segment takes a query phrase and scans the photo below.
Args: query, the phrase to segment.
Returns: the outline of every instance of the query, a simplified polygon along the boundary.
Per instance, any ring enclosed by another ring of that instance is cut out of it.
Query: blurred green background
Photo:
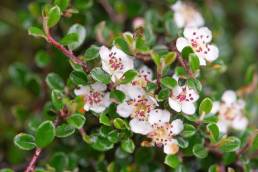
[[[40,9],[44,3],[50,2],[46,0],[29,1],[31,0],[1,0],[0,3],[0,109],[0,168],[6,167],[10,167],[19,171],[23,168],[29,157],[30,153],[19,150],[15,147],[12,140],[16,133],[31,130],[26,126],[30,125],[29,119],[39,120],[42,116],[41,107],[47,102],[49,94],[44,83],[44,78],[48,72],[53,71],[58,72],[65,80],[71,70],[68,61],[57,50],[53,49],[42,40],[33,38],[27,34],[27,28],[33,24],[40,24]],[[248,72],[258,68],[258,0],[195,0],[193,2],[203,15],[207,26],[213,31],[214,41],[218,46],[220,50],[220,57],[225,63],[226,69],[219,73],[206,72],[207,84],[220,93],[227,89],[232,89],[236,90],[245,85],[251,82],[245,77]],[[115,30],[120,31],[132,30],[131,23],[133,18],[140,16],[144,16],[146,11],[152,9],[156,10],[162,15],[170,10],[170,2],[163,0],[114,0],[110,1],[115,11],[122,14],[126,13],[126,21],[122,24],[116,24],[111,22],[108,17],[102,6],[95,0],[92,5],[88,1],[78,0],[72,1],[73,7],[79,10],[79,13],[67,18],[63,19],[59,26],[53,31],[55,36],[58,38],[74,23],[80,23],[84,25],[89,33],[84,44],[76,53],[83,51],[89,45],[95,41],[94,34],[94,26],[103,20],[108,20],[108,25]],[[257,109],[258,99],[258,92],[257,89],[247,99],[250,114],[248,114],[251,119],[257,119]],[[44,50],[43,55],[50,57],[50,61],[47,67],[41,68],[35,61],[36,56],[42,55],[38,50]],[[62,147],[72,148],[71,152],[81,151],[88,152],[87,147],[82,148],[69,142],[69,144],[64,144]],[[80,162],[81,165],[92,166],[86,162]],[[69,157],[75,156],[68,151]],[[57,148],[62,148],[53,146],[52,149]],[[152,155],[153,151],[148,152]],[[46,156],[42,159],[47,160]]]

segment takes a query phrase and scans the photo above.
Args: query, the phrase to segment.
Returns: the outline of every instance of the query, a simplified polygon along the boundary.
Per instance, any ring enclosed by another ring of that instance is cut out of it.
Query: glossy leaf
[[[21,134],[16,135],[14,139],[14,144],[18,147],[23,150],[31,150],[35,148],[35,139],[32,135],[23,133],[19,133]]]
[[[35,135],[36,141],[37,148],[38,147],[43,148],[50,144],[54,139],[55,137],[55,128],[53,123],[51,122],[53,121],[44,121],[46,122],[42,122],[39,126],[36,131],[36,137]]]

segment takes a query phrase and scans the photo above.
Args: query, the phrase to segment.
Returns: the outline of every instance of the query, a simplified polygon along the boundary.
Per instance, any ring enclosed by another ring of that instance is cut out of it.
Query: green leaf
[[[78,35],[78,40],[69,44],[68,43],[68,47],[70,50],[74,50],[80,47],[83,43],[86,37],[87,32],[86,31],[85,27],[79,24],[75,24],[71,26],[68,31],[68,34],[75,33]]]
[[[208,153],[207,151],[202,144],[195,144],[193,147],[193,154],[198,158],[202,159],[206,157],[207,157]]]
[[[79,114],[74,114],[70,116],[67,118],[68,125],[69,124],[74,127],[78,129],[82,128],[86,120],[86,119],[83,115]]]
[[[52,90],[51,97],[52,103],[56,110],[59,110],[63,108],[64,106],[62,99],[63,99],[63,93],[61,91],[57,90]]]
[[[106,125],[107,126],[111,126],[111,122],[107,115],[105,114],[101,114],[99,118],[99,122],[102,124]]]
[[[50,163],[51,167],[54,167],[57,172],[65,171],[65,169],[68,164],[68,157],[65,153],[61,152],[58,152],[56,153],[51,157],[49,165]]]
[[[231,136],[226,138],[225,138],[220,141],[219,146],[220,150],[224,152],[233,152],[237,151],[240,147],[241,143],[240,139],[236,138],[238,137]]]
[[[192,52],[189,56],[189,61],[190,67],[192,71],[195,71],[199,69],[200,65],[199,59],[197,55],[193,53]]]
[[[35,148],[35,139],[32,135],[23,133],[19,133],[21,134],[16,135],[14,139],[14,144],[18,147],[23,150],[31,150]]]
[[[96,135],[92,136],[91,137],[91,141],[94,143],[91,143],[91,146],[95,149],[99,151],[106,151],[112,149],[114,145],[113,144],[112,142],[111,142],[107,139],[100,136],[94,136]]]
[[[156,53],[152,53],[151,56],[152,60],[153,60],[157,67],[160,67],[161,60],[160,56]]]
[[[199,109],[199,114],[206,114],[210,112],[212,108],[212,100],[209,98],[207,97],[203,99],[200,104]]]
[[[86,85],[88,82],[88,78],[86,74],[82,71],[72,71],[69,78],[70,78],[70,79],[74,84],[79,85]]]
[[[137,76],[138,72],[136,70],[132,69],[127,71],[126,71],[123,76],[119,81],[120,84],[125,84],[129,83]]]
[[[196,79],[188,79],[187,82],[187,84],[189,87],[198,91],[201,91],[202,90],[202,86],[200,81]]]
[[[207,125],[207,129],[210,135],[210,138],[212,142],[217,142],[219,138],[219,134],[220,134],[218,126],[214,123],[211,123]]]
[[[149,50],[149,46],[147,45],[142,37],[137,37],[136,40],[136,49],[142,52],[145,52]]]
[[[42,31],[43,30],[37,27],[31,26],[28,30],[28,34],[33,36],[36,37],[43,37],[44,38],[45,37],[45,33]]]
[[[63,90],[64,88],[64,82],[63,80],[58,74],[54,73],[49,73],[46,78],[47,86],[48,84],[49,88],[59,90]]]
[[[193,125],[189,124],[185,124],[184,127],[184,129],[182,133],[182,136],[188,138],[186,137],[191,137],[192,136],[196,133],[196,129]]]
[[[148,82],[146,88],[146,89],[148,92],[155,91],[157,88],[157,84],[150,82]]]
[[[168,66],[172,64],[176,59],[176,55],[177,56],[175,52],[169,52],[162,58],[161,58],[166,66]]]
[[[67,137],[73,134],[75,131],[74,127],[68,124],[63,123],[65,124],[59,125],[56,129],[56,137],[63,138]]]
[[[170,89],[172,89],[177,85],[177,81],[171,77],[165,77],[161,79],[161,84],[166,87]]]
[[[99,47],[95,45],[91,45],[86,51],[84,55],[84,56],[87,62],[88,61],[93,60],[99,57]]]
[[[211,165],[209,168],[208,172],[218,172],[217,167],[216,165]]]
[[[166,155],[165,160],[165,162],[164,163],[172,168],[176,168],[181,164],[181,160],[175,155]]]
[[[79,40],[78,35],[77,33],[70,33],[66,35],[65,34],[65,38],[64,36],[60,41],[61,44],[63,45],[67,45],[77,42]]]
[[[254,151],[258,150],[258,135],[256,135],[253,141],[253,143],[251,147],[252,150]]]
[[[35,59],[35,61],[38,67],[42,68],[48,65],[50,61],[50,58],[48,54],[44,51],[41,50],[37,52]]]
[[[0,169],[0,172],[14,172],[12,169],[8,168],[2,168],[4,169]]]
[[[185,139],[181,137],[178,137],[177,139],[179,147],[183,148],[184,149],[188,147],[189,146],[189,142]]]
[[[127,54],[131,54],[130,53],[129,47],[126,41],[122,38],[116,38],[114,41],[115,44],[117,48],[121,49],[121,50]]]
[[[91,71],[90,75],[91,73],[92,78],[96,81],[97,81],[101,82],[105,84],[109,84],[111,80],[110,75],[109,75],[105,72],[99,67],[95,68]]]
[[[125,129],[126,128],[126,124],[124,120],[120,118],[115,118],[113,121],[113,123],[115,127],[115,128],[120,129]]]
[[[189,56],[192,52],[193,54],[193,51],[191,47],[189,46],[185,46],[187,47],[184,47],[181,53],[183,58],[188,59]]]
[[[112,90],[110,93],[110,98],[112,98],[121,103],[123,102],[126,96],[125,95],[122,91],[118,90]]]
[[[69,4],[69,0],[55,0],[54,3],[55,4],[59,6],[62,11],[63,11],[67,8]]]
[[[135,148],[134,142],[130,139],[125,139],[127,140],[123,140],[121,143],[121,147],[123,151],[124,149],[124,151],[129,153],[133,153]]]
[[[39,126],[36,131],[36,137],[35,135],[36,141],[37,148],[38,147],[43,148],[45,147],[53,141],[55,137],[55,128],[53,123],[51,122],[53,121],[45,121],[43,122],[39,125]]]
[[[56,25],[59,21],[61,17],[61,11],[60,9],[57,5],[53,7],[48,11],[48,23],[47,23],[49,28],[50,28]]]
[[[161,89],[161,90],[158,95],[158,97],[157,95],[158,101],[163,101],[167,99],[168,99],[168,98],[170,94],[170,90],[166,88],[165,88]]]

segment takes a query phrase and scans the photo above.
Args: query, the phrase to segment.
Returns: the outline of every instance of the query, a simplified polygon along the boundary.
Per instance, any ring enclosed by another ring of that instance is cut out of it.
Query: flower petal
[[[170,112],[166,110],[156,109],[152,110],[149,114],[149,118],[148,120],[150,124],[159,123],[164,123],[169,122],[170,118]]]
[[[174,120],[173,120],[171,124],[172,124],[172,126],[171,131],[172,131],[174,135],[179,135],[177,134],[181,133],[184,128],[184,126],[182,120],[178,119]]]
[[[174,19],[175,23],[178,28],[181,28],[185,26],[185,19],[183,15],[182,17],[182,14],[177,12],[177,13],[174,14]]]
[[[90,86],[96,91],[104,91],[108,88],[107,87],[105,84],[98,82],[95,83]]]
[[[135,133],[140,133],[138,134],[146,135],[152,131],[153,130],[150,124],[146,121],[141,121],[137,119],[132,119],[129,123],[130,126],[132,131]]]
[[[140,97],[144,95],[144,93],[143,89],[140,88],[136,86],[126,85],[122,84],[124,85],[121,85],[117,86],[117,90],[119,90],[125,93],[127,97],[127,98],[132,99],[137,99],[140,95]]]
[[[220,106],[220,102],[219,101],[215,101],[214,103],[213,101],[212,110],[211,108],[211,113],[216,114],[218,111],[219,113]]]
[[[219,120],[217,123],[217,125],[219,129],[220,132],[223,133],[227,133],[228,129],[228,127],[229,127],[227,122],[225,121],[227,120]]]
[[[174,110],[177,112],[180,112],[182,107],[181,108],[181,104],[176,100],[170,97],[169,100],[169,106]]]
[[[194,39],[199,36],[198,33],[199,33],[197,28],[195,27],[186,27],[184,30],[183,34],[185,38],[187,38],[189,40]]]
[[[100,113],[102,112],[107,108],[100,104],[96,104],[92,106],[91,105],[89,109],[97,113]],[[86,109],[85,108],[85,110],[86,110]]]
[[[165,153],[169,155],[171,155],[176,154],[179,150],[179,148],[177,140],[173,139],[172,138],[171,142],[163,146],[165,147],[163,149],[164,153]]]
[[[145,65],[144,65],[140,67],[139,72],[140,76],[147,79],[149,81],[151,81],[153,77],[153,73],[152,70]]]
[[[188,101],[190,102],[194,102],[198,100],[199,99],[199,95],[198,94],[194,89],[187,87],[186,88],[186,99],[190,100]]]
[[[237,97],[236,98],[236,93],[232,90],[227,90],[223,93],[222,97],[222,101],[228,105],[229,105],[236,101]]]
[[[206,60],[210,62],[211,62],[217,59],[219,55],[219,51],[217,47],[218,46],[212,45],[208,45],[208,49],[207,52],[208,52],[206,56]]]
[[[182,111],[186,114],[191,115],[195,113],[195,108],[196,110],[194,103],[190,102],[183,102],[182,105]]]
[[[130,104],[129,106],[126,102],[123,103],[118,105],[117,108],[116,112],[122,117],[126,118],[130,116],[133,112],[133,108]]]
[[[79,89],[75,89],[74,92],[76,96],[87,95],[88,94],[90,90],[89,86],[80,86],[80,88]]]
[[[205,42],[205,43],[209,43],[212,39],[212,32],[206,27],[202,27],[198,29],[198,33],[196,33],[200,36],[201,40]]]
[[[245,130],[248,124],[248,121],[246,117],[238,116],[235,118],[234,119],[232,123],[232,127],[237,130]]]
[[[184,49],[183,48],[190,45],[187,39],[183,38],[184,37],[179,37],[176,41],[176,46],[178,51],[180,52]]]

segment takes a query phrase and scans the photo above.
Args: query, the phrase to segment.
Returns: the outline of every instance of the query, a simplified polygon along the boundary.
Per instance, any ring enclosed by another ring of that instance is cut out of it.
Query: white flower
[[[153,143],[159,147],[163,146],[163,149],[166,154],[173,154],[177,153],[179,149],[178,145],[177,140],[174,139],[174,136],[178,135],[183,129],[183,123],[181,120],[177,119],[169,123],[170,118],[170,114],[168,111],[159,109],[155,109],[150,112],[149,119],[149,123],[151,124],[152,130],[148,135],[149,138],[151,138]]]
[[[83,96],[85,104],[84,105],[84,109],[87,111],[91,110],[97,113],[100,113],[104,111],[111,103],[110,96],[109,98],[109,93],[105,93],[106,87],[107,89],[106,85],[98,82],[88,86],[80,86],[80,88],[74,90],[75,95],[79,96]]]
[[[217,47],[217,46],[210,44],[210,43],[212,39],[212,34],[210,30],[206,27],[203,27],[199,28],[185,28],[183,33],[184,37],[181,37],[177,39],[176,44],[177,49],[181,52],[185,46],[190,46],[199,58],[200,64],[201,65],[206,65],[206,61],[211,62],[217,59],[219,55],[219,51]]]
[[[137,86],[142,88],[146,88],[146,87],[148,83],[149,82],[153,82],[152,77],[153,79],[153,73],[151,69],[144,65],[142,65],[139,69],[139,73],[134,79],[131,83],[133,86]]]
[[[178,1],[171,7],[174,12],[174,20],[177,26],[177,27],[181,28],[186,27],[199,27],[204,25],[204,20],[202,16],[194,7],[189,4],[181,2],[182,1]]]
[[[196,108],[194,103],[198,100],[199,96],[195,90],[191,88],[190,88],[186,85],[182,86],[177,86],[173,89],[172,90],[171,95],[169,98],[169,104],[171,108],[177,112],[181,112],[181,111],[186,114],[188,114],[190,115],[195,113]]]
[[[129,56],[115,46],[114,45],[110,51],[106,46],[102,46],[99,51],[100,56],[101,58],[102,66],[103,70],[110,74],[111,76],[112,81],[115,82],[122,77],[125,72],[129,70],[134,68],[133,61],[130,56]]]
[[[213,108],[212,112],[215,113],[219,112],[218,113],[219,115],[219,119],[217,124],[219,128],[222,133],[227,133],[230,128],[232,128],[236,130],[245,130],[248,124],[248,121],[246,117],[244,116],[243,111],[245,106],[245,102],[241,99],[237,99],[237,96],[235,92],[231,90],[226,90],[223,94],[221,100],[222,98],[222,101],[218,103],[217,101],[216,105],[217,103],[219,107]]]
[[[146,95],[144,91],[140,88],[135,86],[121,85],[117,87],[117,89],[123,91],[127,96],[126,100],[122,103],[117,106],[117,113],[122,117],[126,118],[130,116],[132,119],[129,124],[131,126],[131,130],[136,133],[143,134],[145,134],[144,135],[148,133],[150,128],[151,128],[149,123],[147,122],[149,115],[150,112],[157,106],[157,102],[156,101],[153,97]]]
[[[144,18],[142,17],[137,17],[133,19],[133,23],[132,24],[134,29],[136,29],[140,27],[144,27]]]

